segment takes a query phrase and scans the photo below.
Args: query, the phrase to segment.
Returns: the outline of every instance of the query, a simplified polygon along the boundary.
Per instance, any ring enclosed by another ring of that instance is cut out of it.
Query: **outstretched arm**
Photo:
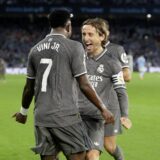
[[[23,90],[22,99],[22,106],[20,110],[21,111],[16,113],[11,117],[14,117],[15,118],[17,122],[24,124],[26,123],[27,117],[27,112],[28,110],[34,95],[34,88],[35,80],[33,79],[28,79],[27,77],[26,82],[26,83]]]

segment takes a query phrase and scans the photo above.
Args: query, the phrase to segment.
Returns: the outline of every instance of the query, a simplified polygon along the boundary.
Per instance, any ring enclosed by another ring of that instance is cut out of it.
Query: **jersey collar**
[[[90,58],[94,59],[96,62],[98,60],[106,53],[107,49],[106,47],[99,55],[93,57],[89,57],[86,52],[87,58],[87,59]]]
[[[111,42],[109,41],[108,41],[105,45],[106,48],[109,44]]]
[[[98,60],[106,53],[107,49],[106,47],[102,52],[102,53],[95,57],[96,62]]]
[[[56,35],[61,36],[65,38],[66,38],[66,36],[62,34],[55,33],[51,33],[51,34],[46,35],[46,37],[51,36],[58,36]]]

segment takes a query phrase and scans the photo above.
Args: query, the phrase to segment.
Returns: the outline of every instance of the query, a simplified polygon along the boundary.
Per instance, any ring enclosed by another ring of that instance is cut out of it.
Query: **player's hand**
[[[132,127],[132,123],[130,119],[126,117],[121,117],[120,119],[123,126],[124,127],[127,129],[130,129]]]
[[[20,123],[25,124],[27,120],[27,115],[23,115],[19,112],[15,113],[12,117],[13,119],[14,117],[16,121]]]
[[[107,109],[105,109],[102,111],[102,115],[105,121],[105,124],[114,123],[114,117],[112,113]]]

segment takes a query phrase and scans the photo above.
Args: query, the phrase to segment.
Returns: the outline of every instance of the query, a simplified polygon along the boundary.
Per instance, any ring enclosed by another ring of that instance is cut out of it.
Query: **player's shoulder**
[[[36,51],[37,53],[37,48],[41,43],[45,41],[45,38],[41,40],[34,45],[30,50],[30,55],[32,53],[33,55]]]
[[[118,50],[119,49],[124,49],[124,47],[122,45],[115,43],[110,42],[108,45],[108,47],[113,48]]]
[[[67,39],[68,43],[72,44],[74,46],[72,47],[82,46],[82,43],[79,42],[75,40],[69,39]]]
[[[104,60],[103,63],[106,68],[108,68],[108,70],[113,73],[114,73],[121,70],[121,66],[119,61],[118,61],[116,57],[115,59],[115,56],[105,53],[103,60]]]
[[[74,40],[68,39],[67,38],[68,44],[69,45],[66,45],[68,51],[70,51],[70,53],[77,54],[84,52],[84,49],[82,43],[79,42]]]
[[[118,44],[113,43],[109,43],[108,46],[109,47],[106,47],[109,53],[110,54],[114,56],[116,57],[114,58],[116,58],[120,61],[126,64],[127,62],[128,64],[128,60],[127,55],[123,47],[124,46],[122,46]]]
[[[119,62],[116,57],[112,54],[108,54],[108,50],[107,49],[104,55],[105,62],[109,64],[118,63],[119,63]]]

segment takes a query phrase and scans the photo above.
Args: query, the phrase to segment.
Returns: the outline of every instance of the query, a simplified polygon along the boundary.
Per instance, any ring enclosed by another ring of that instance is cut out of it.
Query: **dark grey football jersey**
[[[125,83],[123,79],[123,75],[121,67],[118,61],[112,57],[111,58],[108,54],[108,52],[104,51],[102,54],[95,58],[89,58],[89,56],[86,60],[87,69],[88,77],[92,85],[95,89],[100,97],[104,103],[108,108],[116,109],[120,107],[119,106],[118,100],[116,100],[114,99],[118,97],[112,97],[111,93],[113,89],[122,88],[126,89],[125,88]],[[100,113],[94,105],[88,101],[88,100],[79,90],[79,106],[81,115],[89,117],[101,118],[101,114]],[[113,104],[112,101],[115,101],[116,103],[117,104]]]
[[[85,57],[85,53],[83,47],[80,43],[66,38],[62,35],[56,34],[51,34],[34,46],[29,55],[28,65],[27,72],[27,78],[35,78],[35,108],[34,112],[35,116],[35,125],[50,127],[65,126],[70,125],[77,122],[73,115],[78,114],[77,97],[75,94],[75,78],[81,75],[86,73]]]
[[[121,63],[121,67],[123,68],[127,68],[125,67],[129,68],[129,61],[127,57],[127,55],[123,47],[123,46],[113,43],[112,44],[109,40],[106,45],[106,49],[107,49],[109,55],[114,57]]]

